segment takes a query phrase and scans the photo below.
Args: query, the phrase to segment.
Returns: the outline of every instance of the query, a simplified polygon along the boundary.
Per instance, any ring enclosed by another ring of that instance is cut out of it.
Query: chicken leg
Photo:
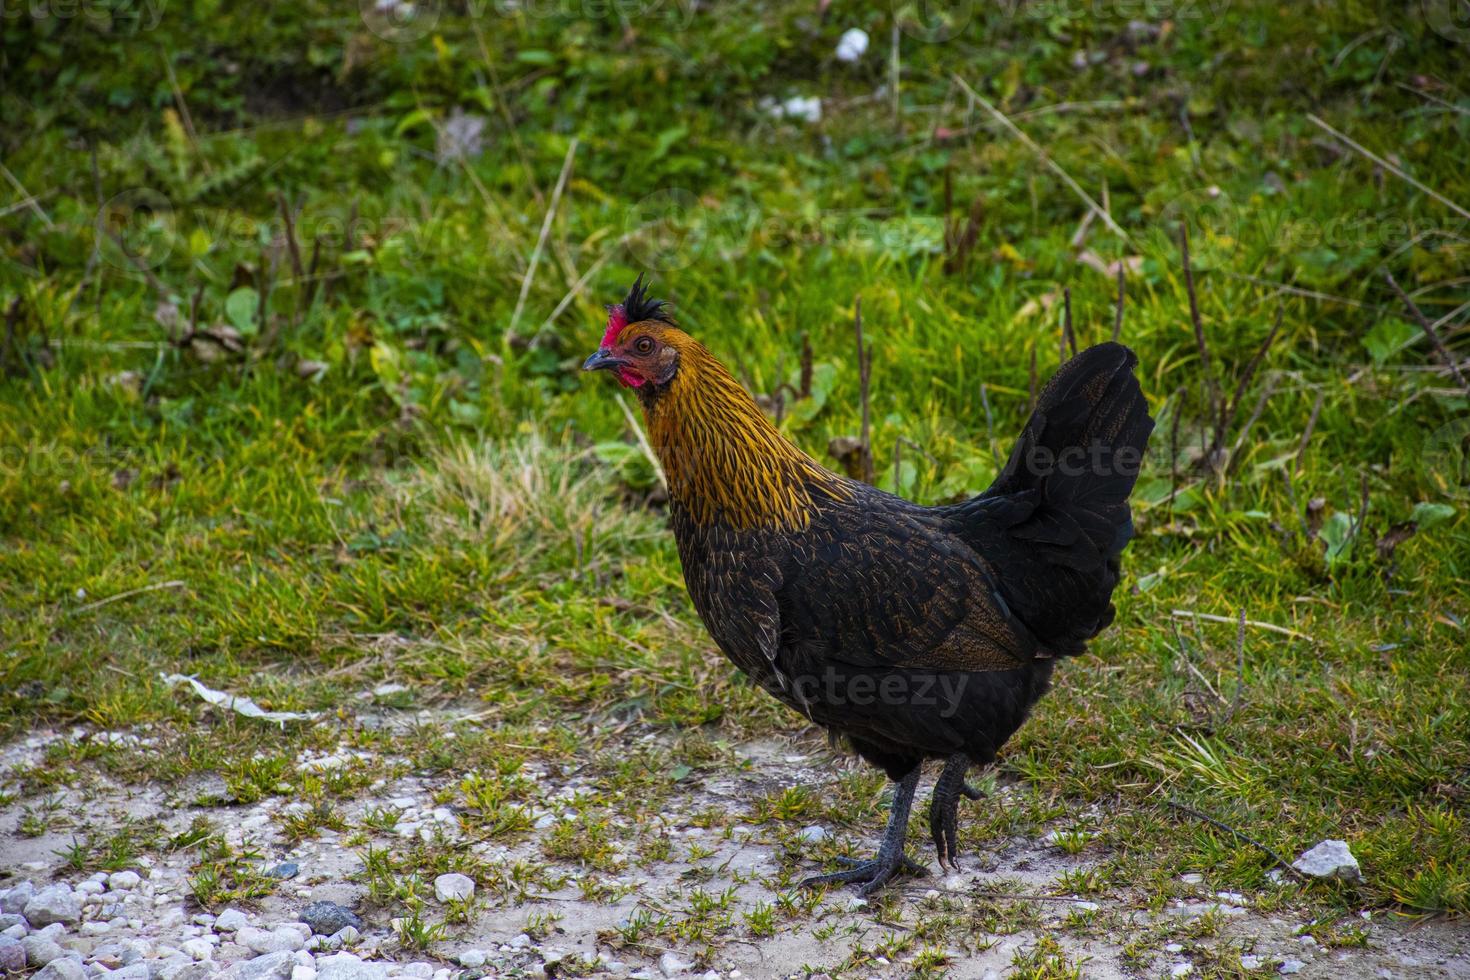
[[[800,883],[803,888],[842,883],[856,884],[860,894],[866,896],[878,890],[901,869],[926,873],[922,866],[904,854],[904,846],[911,807],[916,792],[922,766],[916,766],[899,782],[891,805],[888,823],[876,857],[871,860],[859,863],[848,870],[809,877]]]
[[[933,790],[930,809],[930,829],[941,869],[958,870],[958,830],[957,807],[960,796],[973,800],[982,798],[983,792],[965,782],[965,777],[972,763],[971,757],[963,753],[956,753],[948,758]]]

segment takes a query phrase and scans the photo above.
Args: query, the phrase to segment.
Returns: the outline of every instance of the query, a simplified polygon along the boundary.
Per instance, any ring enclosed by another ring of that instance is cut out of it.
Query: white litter
[[[859,60],[866,51],[869,45],[869,35],[862,28],[850,28],[842,36],[836,48],[835,55],[838,60],[845,63],[853,63]]]
[[[245,717],[257,718],[283,725],[287,722],[316,720],[321,714],[317,712],[299,712],[265,711],[249,698],[209,688],[193,677],[179,674],[160,674],[162,681],[171,688],[185,682],[191,686],[197,695],[208,703],[229,709]]]

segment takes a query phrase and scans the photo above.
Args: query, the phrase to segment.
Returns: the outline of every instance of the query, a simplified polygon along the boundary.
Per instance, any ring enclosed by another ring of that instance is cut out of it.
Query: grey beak
[[[606,348],[602,348],[590,355],[584,363],[582,368],[585,372],[611,368],[625,363]]]

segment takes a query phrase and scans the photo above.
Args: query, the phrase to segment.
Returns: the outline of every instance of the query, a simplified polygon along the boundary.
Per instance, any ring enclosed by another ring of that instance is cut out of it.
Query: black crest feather
[[[664,300],[651,298],[647,294],[643,275],[641,272],[636,281],[630,288],[622,304],[627,323],[635,323],[648,320],[654,320],[666,323],[673,323],[668,305]]]

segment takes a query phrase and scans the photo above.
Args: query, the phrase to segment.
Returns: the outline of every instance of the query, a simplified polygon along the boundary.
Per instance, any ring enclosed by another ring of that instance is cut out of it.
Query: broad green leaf
[[[240,287],[231,292],[226,299],[225,308],[226,316],[232,326],[242,334],[248,336],[256,333],[258,326],[255,319],[259,304],[259,296],[256,290],[250,287]]]

